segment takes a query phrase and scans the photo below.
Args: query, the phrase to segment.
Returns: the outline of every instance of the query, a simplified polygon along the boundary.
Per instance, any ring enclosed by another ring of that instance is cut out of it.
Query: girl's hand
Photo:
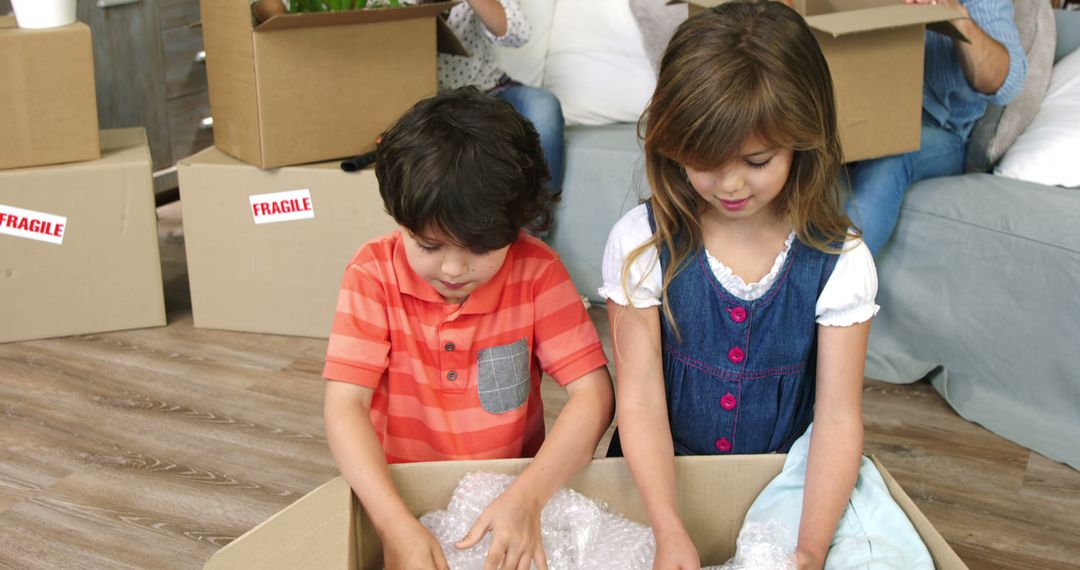
[[[482,512],[472,527],[462,540],[454,545],[459,549],[466,549],[478,544],[489,531],[493,534],[492,543],[485,561],[484,570],[529,570],[533,562],[538,570],[547,570],[547,562],[540,535],[540,515],[542,507],[534,500],[530,500],[528,494],[512,485]]]
[[[699,555],[693,543],[683,527],[665,532],[657,532],[656,537],[656,554],[652,570],[700,570],[701,566]]]
[[[387,532],[380,537],[383,543],[384,551],[384,563],[387,570],[407,569],[440,570],[450,570],[437,539],[416,519],[410,517],[398,523],[386,525]]]

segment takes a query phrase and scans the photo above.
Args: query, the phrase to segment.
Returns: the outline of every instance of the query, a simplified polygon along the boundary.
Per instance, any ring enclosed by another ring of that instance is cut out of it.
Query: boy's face
[[[415,235],[402,226],[401,232],[409,265],[418,276],[433,286],[438,293],[449,303],[458,304],[463,303],[473,291],[493,277],[503,265],[510,245],[483,253],[477,253],[458,245],[439,235]]]

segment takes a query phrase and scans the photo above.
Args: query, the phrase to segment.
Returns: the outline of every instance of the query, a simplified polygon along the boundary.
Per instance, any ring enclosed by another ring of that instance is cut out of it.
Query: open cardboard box
[[[856,161],[918,150],[920,145],[925,31],[929,29],[966,41],[949,21],[963,17],[959,13],[940,5],[908,5],[899,0],[793,0],[793,8],[804,16],[826,58],[835,88],[838,117],[837,121],[845,161]],[[727,0],[671,0],[689,3],[690,15],[721,4]]]
[[[13,16],[0,16],[0,169],[5,169],[94,160],[101,158],[100,150],[91,31],[86,24],[79,22],[62,27],[46,29],[20,29]]]
[[[438,15],[456,4],[457,0],[399,8],[280,15],[254,26],[249,0],[200,0],[215,145],[223,151],[262,168],[316,162],[374,151],[376,138],[418,100],[437,94],[436,50],[468,55]]]
[[[180,161],[178,168],[194,326],[198,327],[325,338],[329,334],[336,307],[341,281],[351,257],[364,242],[398,228],[384,208],[373,169],[353,173],[343,172],[338,161],[263,170],[240,161],[212,147]]]
[[[214,554],[205,565],[204,570],[259,569],[365,570],[382,568],[382,548],[369,519],[343,478],[339,477],[318,488]],[[748,456],[676,457],[676,482],[679,493],[679,511],[705,565],[724,563],[734,554],[736,538],[746,511],[767,483],[781,471],[786,455],[780,454]],[[414,516],[434,510],[445,509],[456,484],[467,472],[478,471],[518,474],[528,465],[529,459],[440,462],[392,465],[390,471],[400,492]],[[601,500],[632,520],[647,521],[646,514],[624,459],[596,459],[569,481],[568,486],[591,498]],[[967,568],[876,458],[875,462],[894,498],[908,516],[928,548],[938,570],[957,570]]]

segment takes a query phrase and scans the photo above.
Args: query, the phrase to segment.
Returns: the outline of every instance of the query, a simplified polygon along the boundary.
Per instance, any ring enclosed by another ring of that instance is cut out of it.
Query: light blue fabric
[[[984,95],[971,88],[963,71],[956,52],[953,39],[935,32],[927,31],[924,59],[923,109],[935,119],[937,126],[955,132],[966,141],[974,124],[985,112],[988,104],[1005,105],[1020,93],[1026,77],[1026,58],[1014,20],[1014,7],[1010,0],[961,0],[971,18],[983,32],[1007,48],[1010,60],[1008,73],[1002,86],[992,95]]]
[[[934,570],[934,565],[930,553],[907,516],[893,499],[880,473],[868,458],[863,457],[857,481],[847,508],[840,521],[824,565],[825,570],[863,569],[868,570]],[[796,544],[801,516],[808,452],[813,425],[790,448],[782,471],[763,490],[750,507],[743,524],[777,521],[792,533],[791,543]]]
[[[564,130],[565,122],[560,102],[554,94],[545,89],[523,85],[513,85],[504,88],[500,88],[493,92],[494,96],[510,103],[518,113],[531,121],[538,133],[551,176],[549,188],[554,194],[562,191],[564,152]]]

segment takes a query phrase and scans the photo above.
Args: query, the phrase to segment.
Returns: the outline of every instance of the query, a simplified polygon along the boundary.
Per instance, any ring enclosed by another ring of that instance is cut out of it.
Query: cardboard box
[[[382,568],[382,548],[370,521],[343,478],[339,477],[318,488],[215,553],[204,566],[204,570],[281,569],[365,570]],[[703,565],[722,564],[733,555],[740,524],[754,499],[771,479],[781,471],[786,455],[781,455],[676,457],[676,482],[679,493],[679,513],[699,552]],[[391,466],[391,474],[410,511],[417,516],[433,510],[445,509],[456,484],[467,472],[482,471],[517,474],[529,463],[529,459],[402,464]],[[646,514],[624,459],[597,459],[571,479],[568,486],[593,499],[599,499],[633,520],[647,523]],[[964,564],[879,462],[874,459],[892,494],[919,532],[939,570],[966,569]]]
[[[307,163],[361,154],[374,150],[375,139],[417,101],[436,94],[437,15],[453,6],[457,1],[390,9],[276,16],[253,28],[248,0],[201,0],[201,7],[215,145],[227,153],[262,168]],[[444,27],[442,50],[466,54]]]
[[[143,128],[101,131],[101,160],[73,164],[0,171],[0,342],[61,336],[165,325],[166,321],[150,153]]]
[[[948,22],[961,17],[959,13],[940,5],[907,5],[895,0],[794,0],[794,8],[805,17],[827,60],[836,93],[838,125],[845,161],[854,161],[919,150],[920,145],[925,32],[927,28],[962,40],[962,34]],[[726,0],[677,0],[688,2],[690,15],[720,4]]]
[[[48,29],[19,29],[13,16],[0,16],[0,169],[94,160],[101,158],[100,149],[92,48],[90,28],[82,23]]]
[[[344,173],[337,161],[265,171],[235,159],[212,147],[179,162],[179,180],[194,325],[198,327],[325,338],[329,334],[342,277],[352,256],[365,241],[392,231],[398,226],[384,210],[373,169]]]

